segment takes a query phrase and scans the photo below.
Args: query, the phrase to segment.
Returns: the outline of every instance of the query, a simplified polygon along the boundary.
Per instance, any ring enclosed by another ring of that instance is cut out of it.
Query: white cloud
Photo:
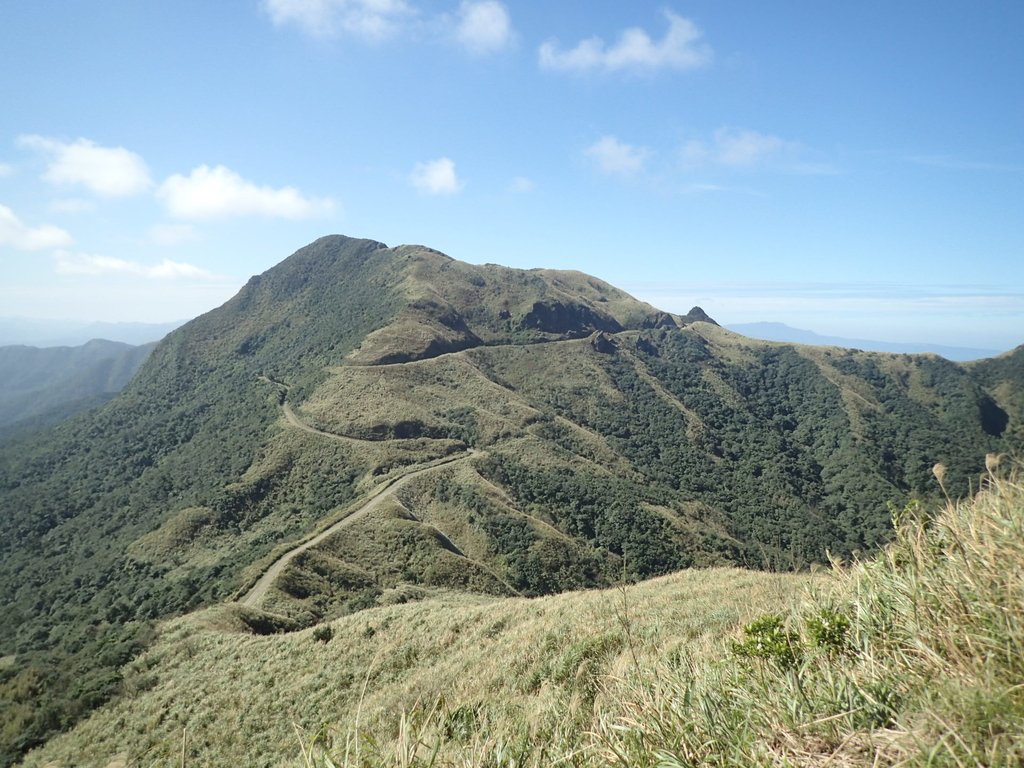
[[[157,189],[157,195],[172,216],[182,219],[204,219],[251,215],[296,219],[307,218],[330,213],[334,208],[334,202],[328,198],[308,198],[293,187],[275,188],[253,184],[224,166],[211,167],[203,165],[192,170],[189,176],[172,175]]]
[[[67,186],[81,185],[104,197],[122,197],[134,195],[144,192],[151,186],[149,171],[141,156],[122,147],[103,147],[81,137],[71,144],[36,135],[23,135],[18,138],[18,145],[39,151],[49,157],[49,165],[43,177],[47,181],[56,185]]]
[[[166,259],[155,265],[146,265],[121,259],[99,255],[77,254],[60,251],[56,254],[56,270],[58,274],[73,276],[83,276],[126,275],[161,280],[190,279],[206,280],[219,279],[213,273],[190,264]]]
[[[9,164],[4,163],[0,163],[0,178],[3,178],[11,176],[14,174],[14,168]]]
[[[191,224],[162,224],[153,226],[150,230],[149,234],[151,241],[158,245],[167,246],[177,245],[186,242],[194,241],[198,239],[198,232]]]
[[[718,160],[722,164],[735,167],[751,166],[777,155],[787,148],[787,143],[778,137],[749,130],[738,131],[720,130],[715,135]]]
[[[410,176],[410,180],[413,186],[425,193],[432,195],[448,195],[456,193],[462,189],[463,183],[457,176],[454,162],[446,156],[438,159],[424,163],[417,163]]]
[[[612,71],[627,70],[652,71],[662,69],[690,70],[709,64],[713,56],[711,46],[701,42],[702,32],[689,20],[666,9],[665,14],[670,26],[661,41],[655,41],[643,30],[635,27],[624,30],[615,44],[607,48],[603,39],[595,36],[582,41],[574,48],[562,51],[556,41],[545,42],[539,49],[539,63],[542,68],[575,72],[598,70]]]
[[[49,225],[30,227],[21,222],[10,208],[0,205],[0,246],[8,246],[18,250],[31,251],[70,246],[73,242],[73,238],[65,230]]]
[[[584,154],[594,160],[602,172],[611,174],[631,175],[641,171],[651,153],[649,149],[628,144],[620,141],[614,136],[605,136],[584,150]]]
[[[414,10],[405,0],[263,0],[263,6],[276,26],[294,24],[313,37],[329,37],[345,33],[372,40],[382,39],[394,33],[406,19],[416,14]]]
[[[535,188],[535,183],[530,179],[522,176],[518,176],[512,179],[510,186],[510,191],[517,193],[527,193],[532,192]]]
[[[460,20],[456,32],[456,38],[469,52],[477,55],[495,52],[507,47],[512,42],[512,28],[510,18],[506,7],[496,0],[463,0],[460,6],[459,16]]]

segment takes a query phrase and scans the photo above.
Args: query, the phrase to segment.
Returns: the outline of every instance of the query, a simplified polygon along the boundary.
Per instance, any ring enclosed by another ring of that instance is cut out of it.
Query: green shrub
[[[759,618],[744,627],[744,640],[740,642],[733,642],[731,647],[733,654],[741,658],[771,661],[783,669],[791,669],[799,662],[803,654],[802,644],[798,633],[786,628],[784,617],[774,614],[770,614]]]
[[[847,654],[851,649],[849,637],[851,625],[849,618],[845,615],[829,607],[823,607],[806,619],[805,625],[811,644],[815,647],[823,650],[830,654]]]
[[[333,637],[333,628],[329,625],[325,624],[319,626],[314,629],[312,636],[315,641],[327,644]]]

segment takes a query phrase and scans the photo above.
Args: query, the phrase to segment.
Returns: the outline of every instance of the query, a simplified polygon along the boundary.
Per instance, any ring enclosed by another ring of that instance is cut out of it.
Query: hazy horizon
[[[102,338],[136,344],[155,340],[195,318],[190,317],[160,322],[124,320],[116,321],[0,315],[0,345],[24,344],[30,346],[76,346],[94,338]],[[723,326],[756,338],[814,344],[817,340],[789,338],[791,334],[774,335],[749,332],[756,326],[777,326],[782,330],[820,337],[820,343],[830,343],[833,339],[853,344],[858,342],[907,347],[941,347],[960,352],[974,351],[988,355],[1010,351],[1024,342],[1014,342],[1006,346],[986,346],[968,342],[960,344],[954,341],[911,338],[896,331],[891,337],[872,337],[838,333],[803,327],[777,320],[722,320],[712,317]],[[107,334],[94,337],[89,329],[102,329]],[[965,360],[975,358],[962,355],[949,358]],[[669,310],[684,314],[683,310]],[[149,333],[150,328],[158,333]],[[888,351],[880,347],[878,351]]]

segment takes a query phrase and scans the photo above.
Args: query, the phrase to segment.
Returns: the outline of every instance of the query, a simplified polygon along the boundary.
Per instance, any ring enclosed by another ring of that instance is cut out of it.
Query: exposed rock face
[[[603,332],[597,332],[590,338],[590,343],[593,349],[602,354],[611,354],[617,351],[617,345],[613,339]]]
[[[622,326],[613,318],[600,314],[589,307],[577,304],[567,304],[557,301],[536,301],[520,322],[521,327],[545,332],[581,336],[597,330],[608,331],[614,333],[622,331]]]
[[[661,312],[647,319],[642,323],[642,328],[646,329],[667,328],[677,328],[678,325],[673,317],[669,313]]]
[[[719,324],[714,320],[699,306],[694,306],[682,319],[685,325],[694,322],[706,322],[715,325]]]

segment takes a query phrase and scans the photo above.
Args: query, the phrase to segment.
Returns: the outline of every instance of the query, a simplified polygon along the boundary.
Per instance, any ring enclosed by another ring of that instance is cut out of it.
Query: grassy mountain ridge
[[[1005,428],[1008,440],[1018,443],[1024,439],[1024,393],[1020,384],[1024,379],[1024,344],[1011,351],[997,357],[973,363],[969,369],[990,394],[1000,409],[990,411],[984,415],[995,428]],[[1005,423],[999,411],[1005,413],[1007,417]]]
[[[388,595],[395,602],[333,621],[329,643],[315,641],[312,630],[268,637],[251,634],[232,608],[216,608],[174,621],[162,629],[160,639],[125,672],[131,694],[32,756],[25,765],[101,765],[123,753],[131,765],[177,761],[184,747],[188,764],[297,765],[301,737],[308,741],[325,725],[333,731],[345,721],[378,733],[382,744],[394,736],[402,710],[418,704],[427,708],[444,695],[449,723],[467,739],[493,722],[496,737],[543,743],[584,730],[600,693],[601,677],[630,667],[630,651],[619,620],[623,596],[613,590],[570,593],[532,600],[406,590]],[[682,573],[632,587],[625,596],[637,654],[698,656],[714,647],[715,639],[756,616],[753,605],[783,608],[811,578],[717,569]],[[519,719],[524,733],[507,728]]]
[[[155,620],[235,597],[301,540],[360,509],[368,497],[419,467],[462,451],[467,457],[407,483],[385,508],[310,549],[284,569],[265,600],[276,615],[263,629],[306,625],[383,603],[404,590],[454,588],[535,595],[648,577],[691,566],[731,565],[788,568],[880,546],[891,534],[886,501],[933,494],[929,471],[937,459],[949,464],[949,491],[963,493],[982,471],[984,454],[1019,446],[1019,386],[1013,356],[994,366],[958,366],[934,357],[890,356],[750,341],[717,327],[697,310],[685,317],[668,315],[582,273],[465,265],[430,249],[331,236],[314,242],[248,283],[231,301],[168,335],[116,400],[0,453],[0,654],[15,660],[0,671],[0,712],[6,761],[124,688],[120,667],[148,643]]]

